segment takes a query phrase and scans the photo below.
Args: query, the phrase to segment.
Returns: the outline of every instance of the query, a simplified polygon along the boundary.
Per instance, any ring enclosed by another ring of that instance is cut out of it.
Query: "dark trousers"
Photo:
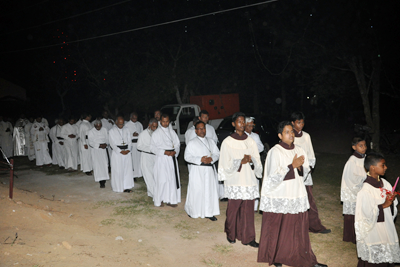
[[[230,240],[240,240],[243,244],[247,244],[254,240],[255,240],[254,210],[254,200],[237,200],[229,199],[226,212],[225,232]]]
[[[310,209],[308,210],[309,224],[309,231],[315,233],[321,232],[322,231],[327,229],[323,226],[319,217],[318,211],[313,195],[312,190],[312,186],[305,186],[307,191],[308,199],[310,205]]]
[[[359,258],[359,260],[357,266],[358,267],[395,267],[395,265],[393,262],[392,264],[388,263],[373,264],[366,261],[364,261]]]
[[[356,244],[356,238],[354,225],[355,221],[355,215],[344,215],[344,220],[343,237],[343,241],[347,242],[351,242],[355,244]]]

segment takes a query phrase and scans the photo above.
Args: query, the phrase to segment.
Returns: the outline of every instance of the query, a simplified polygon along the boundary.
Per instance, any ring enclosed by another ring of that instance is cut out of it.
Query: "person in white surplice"
[[[101,120],[94,120],[94,128],[88,131],[88,143],[91,148],[90,151],[91,151],[93,168],[93,173],[95,181],[100,183],[100,188],[105,188],[106,180],[109,180],[107,151],[106,150],[109,141],[108,130],[102,127]]]
[[[38,166],[49,165],[52,163],[52,159],[50,156],[48,146],[49,139],[48,136],[50,129],[42,122],[42,118],[37,116],[36,121],[32,126],[31,129],[31,134],[34,145],[35,150],[36,164]]]
[[[132,157],[133,175],[134,178],[138,177],[142,177],[142,172],[140,167],[141,165],[141,153],[137,148],[138,137],[141,132],[143,131],[143,127],[141,123],[138,120],[138,115],[135,111],[130,114],[130,121],[127,122],[124,127],[125,127],[130,131],[132,144],[132,149],[131,153]]]
[[[32,161],[35,159],[35,152],[33,143],[32,138],[30,132],[34,120],[32,116],[31,118],[30,116],[29,121],[25,126],[24,128],[26,141],[26,153],[28,157],[29,160]]]
[[[11,123],[7,121],[3,121],[3,117],[1,115],[0,117],[0,146],[7,158],[8,157],[12,157],[13,155],[13,128]]]
[[[115,126],[109,131],[109,143],[112,150],[111,161],[111,185],[114,192],[124,192],[129,193],[133,191],[130,189],[134,187],[133,173],[132,166],[131,154],[132,144],[131,137],[130,133],[128,129],[124,127],[124,120],[122,116],[117,117]]]
[[[137,144],[137,148],[141,153],[141,170],[145,182],[147,187],[147,193],[149,197],[154,197],[154,170],[153,170],[155,162],[155,155],[150,150],[151,137],[153,133],[158,127],[158,123],[156,119],[152,118],[149,122],[148,128],[140,133]]]
[[[214,216],[220,214],[217,187],[218,186],[217,173],[214,164],[219,158],[219,150],[214,141],[206,136],[206,126],[204,122],[199,121],[193,126],[195,127],[196,137],[191,139],[187,145],[184,156],[185,160],[191,165],[189,172],[189,181],[185,206],[185,210],[190,218],[207,218],[214,222],[218,219]]]
[[[88,136],[88,132],[93,128],[90,122],[92,116],[86,113],[81,116],[83,117],[82,121],[79,126],[79,140],[80,160],[81,170],[87,175],[91,175],[92,167],[92,158],[91,149],[89,145],[87,140]]]
[[[177,160],[180,150],[180,141],[176,133],[169,126],[170,122],[169,115],[165,114],[161,115],[160,127],[152,134],[150,149],[156,156],[154,168],[154,178],[155,182],[154,191],[154,206],[163,206],[163,202],[172,207],[177,207],[177,203],[181,203],[181,189],[178,164]]]
[[[394,267],[396,263],[400,263],[400,252],[399,241],[394,220],[397,215],[397,209],[398,201],[395,194],[392,191],[393,188],[389,182],[380,176],[384,176],[387,169],[386,162],[382,154],[372,152],[365,157],[364,164],[364,168],[368,171],[367,176],[360,191],[357,195],[355,217],[355,226],[357,253],[359,259],[357,267],[370,267],[374,266],[385,267]]]
[[[77,170],[78,160],[78,140],[77,142],[78,134],[78,129],[76,125],[74,125],[75,121],[75,119],[74,118],[70,118],[69,123],[66,124],[62,126],[61,135],[63,139],[64,137],[65,160],[65,169],[67,169],[71,171],[75,171]]]
[[[57,124],[53,127],[50,130],[50,131],[49,135],[52,142],[52,161],[53,165],[58,165],[60,169],[64,169],[65,167],[65,151],[63,145],[64,145],[62,137],[59,137],[61,133],[62,126],[64,125],[64,120],[60,118],[60,119],[57,120]]]

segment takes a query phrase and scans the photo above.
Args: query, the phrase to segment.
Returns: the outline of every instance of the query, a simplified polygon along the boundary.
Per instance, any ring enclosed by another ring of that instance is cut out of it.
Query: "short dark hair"
[[[162,113],[161,118],[166,118],[170,119],[169,115],[167,114],[163,114]]]
[[[244,117],[245,119],[246,115],[242,112],[237,112],[233,114],[232,117],[232,122],[236,122],[237,118],[240,117]]]
[[[86,112],[85,112],[81,114],[81,118],[79,119],[84,119],[89,116],[91,116],[91,114]]]
[[[291,115],[291,121],[301,120],[305,120],[305,117],[303,113],[298,111],[297,112],[293,112]]]
[[[199,116],[200,118],[202,114],[210,115],[209,114],[207,110],[201,110],[199,114]]]
[[[365,138],[361,136],[355,136],[352,140],[352,146],[356,146],[359,142],[364,141],[365,141]]]
[[[199,118],[198,117],[194,117],[192,121],[194,125],[195,124],[197,124],[195,123],[199,121]]]
[[[383,159],[385,159],[383,155],[383,154],[375,152],[369,152],[365,158],[364,163],[364,168],[368,171],[371,166],[375,166]]]
[[[293,129],[293,126],[291,122],[289,121],[283,121],[279,123],[277,128],[278,134],[282,134],[285,127],[287,126],[291,126]]]
[[[198,121],[194,124],[195,128],[196,129],[197,129],[197,125],[202,124],[203,124],[205,128],[206,126],[204,122],[199,120],[200,121]]]

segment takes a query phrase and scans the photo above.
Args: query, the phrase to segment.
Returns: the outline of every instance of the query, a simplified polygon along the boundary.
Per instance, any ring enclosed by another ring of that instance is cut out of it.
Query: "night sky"
[[[372,62],[380,62],[381,119],[388,122],[399,113],[399,55],[397,39],[400,31],[395,1],[287,1],[275,1],[244,8],[239,7],[259,3],[263,1],[130,1],[90,0],[78,1],[4,0],[0,7],[0,77],[26,88],[29,101],[4,110],[4,104],[0,112],[11,117],[18,117],[17,113],[40,114],[50,118],[76,116],[87,110],[96,116],[106,107],[113,114],[121,113],[126,114],[134,110],[142,114],[151,112],[165,104],[177,103],[176,90],[185,103],[190,95],[230,93],[236,92],[240,94],[241,109],[246,112],[264,113],[282,119],[295,110],[302,110],[311,118],[321,118],[334,121],[360,122],[364,121],[363,108],[354,73],[349,69],[349,62],[355,58],[361,62],[368,82],[374,69]],[[199,16],[205,16],[176,22],[172,21]]]

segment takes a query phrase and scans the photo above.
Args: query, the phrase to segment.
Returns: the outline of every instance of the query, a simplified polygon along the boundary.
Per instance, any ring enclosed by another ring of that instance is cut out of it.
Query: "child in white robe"
[[[354,219],[356,203],[357,194],[360,190],[366,177],[366,172],[364,168],[364,162],[366,149],[367,149],[365,140],[360,137],[354,137],[352,141],[352,146],[354,153],[350,157],[346,163],[343,172],[341,186],[341,200],[343,203],[343,214],[344,218],[343,237],[343,241],[348,242],[356,243],[356,240],[354,226]]]
[[[371,153],[366,156],[364,163],[365,169],[369,171],[361,189],[357,195],[355,218],[355,227],[357,246],[357,252],[359,259],[357,267],[382,266],[391,267],[396,263],[400,262],[400,250],[398,237],[394,223],[394,219],[397,214],[397,206],[398,202],[394,193],[392,193],[392,186],[384,179],[380,177],[384,175],[387,168],[383,155],[376,153]]]

